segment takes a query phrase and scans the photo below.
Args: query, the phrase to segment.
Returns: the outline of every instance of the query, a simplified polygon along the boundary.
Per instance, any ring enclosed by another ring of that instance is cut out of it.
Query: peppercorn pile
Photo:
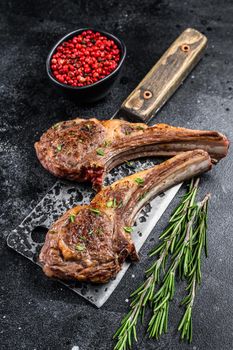
[[[120,50],[114,41],[109,39],[105,36],[91,30],[87,30],[63,43],[57,47],[57,49],[51,60],[51,69],[55,77],[59,82],[76,87],[80,87],[92,84],[108,75],[117,68],[120,58]]]

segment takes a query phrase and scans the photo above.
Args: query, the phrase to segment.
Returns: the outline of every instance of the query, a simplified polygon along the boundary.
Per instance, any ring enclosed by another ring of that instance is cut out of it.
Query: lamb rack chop
[[[101,187],[105,174],[114,167],[128,160],[149,156],[161,156],[170,157],[185,151],[196,149],[202,149],[208,152],[215,163],[226,156],[229,143],[225,136],[215,131],[204,131],[173,127],[165,124],[160,124],[150,127],[142,123],[132,123],[121,120],[114,120],[100,121],[96,119],[85,120],[77,118],[77,119],[62,122],[55,125],[42,135],[40,141],[35,143],[35,147],[37,155],[42,165],[54,175],[59,177],[77,181],[91,181],[95,187]]]
[[[65,279],[72,279],[80,281],[88,281],[98,283],[106,283],[118,273],[125,259],[129,257],[133,260],[139,260],[131,235],[132,226],[141,208],[153,198],[169,188],[181,182],[211,169],[212,164],[209,154],[202,150],[194,150],[181,153],[169,159],[161,164],[122,179],[103,189],[96,195],[89,205],[77,206],[69,210],[53,224],[46,236],[45,242],[40,253],[39,259],[47,276]]]

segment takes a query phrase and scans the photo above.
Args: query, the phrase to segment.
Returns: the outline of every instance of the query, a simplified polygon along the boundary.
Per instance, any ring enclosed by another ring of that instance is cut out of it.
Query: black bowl
[[[126,47],[122,40],[121,40],[112,34],[104,31],[91,28],[81,28],[70,33],[66,35],[57,42],[50,52],[47,58],[46,65],[46,70],[49,78],[55,87],[68,96],[80,102],[94,102],[105,97],[112,87],[116,81],[118,77],[122,67],[124,61],[126,56]],[[102,79],[92,84],[86,86],[80,87],[75,87],[59,82],[54,76],[51,69],[50,64],[51,59],[57,48],[60,44],[78,34],[87,30],[91,30],[99,33],[104,35],[108,38],[114,41],[118,47],[120,51],[120,60],[115,70],[108,75]]]

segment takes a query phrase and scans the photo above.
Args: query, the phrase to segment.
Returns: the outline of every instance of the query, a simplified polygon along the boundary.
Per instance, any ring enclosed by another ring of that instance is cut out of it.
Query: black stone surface
[[[56,180],[43,170],[36,159],[33,144],[48,127],[58,121],[79,116],[95,116],[105,118],[111,116],[121,103],[180,32],[188,26],[197,28],[208,36],[209,44],[204,58],[185,83],[156,117],[155,121],[195,128],[211,128],[224,132],[233,140],[232,100],[233,78],[233,50],[232,46],[233,30],[233,6],[231,0],[202,0],[179,1],[175,0],[147,1],[94,1],[6,0],[0,2],[1,79],[0,84],[1,131],[0,156],[1,188],[1,221],[0,260],[1,282],[0,349],[11,349],[44,350],[51,349],[78,350],[113,349],[112,336],[128,307],[127,298],[142,278],[144,269],[148,264],[147,252],[154,245],[159,233],[165,226],[172,210],[180,198],[175,199],[159,222],[142,250],[140,263],[132,266],[120,285],[106,304],[99,311],[70,291],[45,277],[40,269],[8,248],[5,241],[8,233],[19,224]],[[156,342],[141,335],[135,349],[145,350],[156,349],[229,350],[233,349],[233,243],[232,229],[233,193],[232,184],[233,170],[231,148],[228,158],[224,160],[210,173],[202,177],[200,196],[207,191],[213,192],[209,215],[209,259],[203,262],[203,283],[197,295],[194,312],[194,339],[192,345],[180,344],[176,330],[181,313],[178,307],[183,287],[179,286],[170,314],[169,333]],[[91,106],[80,106],[57,95],[48,82],[45,72],[45,61],[49,48],[65,33],[85,25],[96,26],[121,36],[127,45],[128,53],[122,77],[109,96],[103,101]]]

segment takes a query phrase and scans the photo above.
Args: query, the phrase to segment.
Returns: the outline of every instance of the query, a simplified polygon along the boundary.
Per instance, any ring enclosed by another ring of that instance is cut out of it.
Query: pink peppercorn
[[[102,79],[116,69],[120,60],[120,51],[114,41],[109,39],[100,33],[87,30],[63,43],[57,47],[55,54],[52,57],[50,65],[54,76],[58,81],[75,87],[79,87],[89,85],[101,79]]]

